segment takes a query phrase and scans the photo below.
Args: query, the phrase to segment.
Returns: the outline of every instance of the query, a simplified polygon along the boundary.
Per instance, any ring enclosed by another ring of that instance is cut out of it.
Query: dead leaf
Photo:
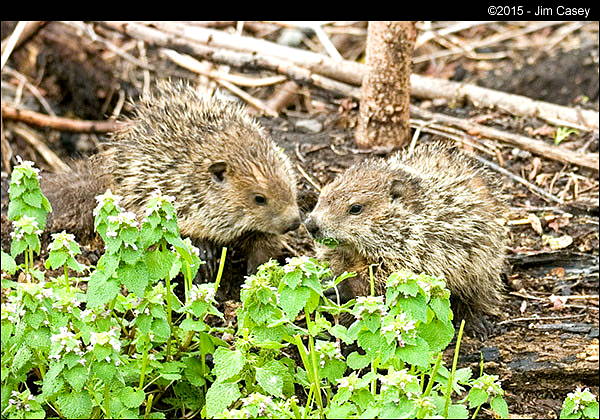
[[[556,250],[563,249],[569,246],[573,243],[573,238],[568,235],[564,235],[560,237],[555,237],[548,235],[544,235],[542,238],[544,244],[547,244],[552,250]]]
[[[564,277],[566,272],[564,268],[562,267],[557,267],[549,271],[549,274],[553,276],[555,276],[559,278],[563,278]]]
[[[534,157],[531,164],[532,168],[528,176],[528,180],[531,181],[535,178],[540,168],[542,163],[540,158],[538,157]]]
[[[548,298],[553,305],[552,309],[554,310],[558,310],[564,307],[564,305],[567,301],[569,297],[552,295]]]
[[[539,235],[543,234],[543,230],[540,219],[535,215],[535,214],[531,213],[528,216],[528,220],[530,224],[534,231],[536,231]]]
[[[521,314],[523,314],[525,312],[528,305],[528,302],[525,300],[523,300],[521,304],[519,309]]]
[[[556,130],[555,127],[553,127],[549,125],[544,125],[535,129],[528,128],[524,129],[532,136],[540,135],[541,136],[549,137],[553,138],[555,134]]]

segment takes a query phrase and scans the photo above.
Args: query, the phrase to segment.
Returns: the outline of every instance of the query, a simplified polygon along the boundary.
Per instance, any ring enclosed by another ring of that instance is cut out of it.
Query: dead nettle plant
[[[352,418],[427,417],[466,418],[477,415],[483,406],[499,417],[509,416],[498,377],[456,368],[463,326],[459,329],[453,363],[446,367],[441,355],[455,335],[448,291],[443,280],[423,274],[397,272],[389,277],[385,296],[364,296],[341,305],[323,296],[326,289],[355,274],[349,272],[334,278],[326,264],[305,256],[290,258],[284,266],[270,260],[244,281],[236,324],[220,327],[213,321],[223,317],[214,298],[224,268],[225,248],[215,283],[195,284],[194,279],[201,263],[198,249],[179,235],[172,198],[156,192],[148,201],[142,220],[120,207],[120,198],[109,191],[99,197],[94,213],[95,227],[106,248],[95,266],[85,266],[76,260],[82,250],[69,232],[53,234],[45,264],[35,263],[46,218],[51,206],[40,190],[37,171],[30,162],[23,162],[12,172],[9,215],[14,224],[10,254],[2,253],[1,413],[5,418],[155,418],[178,417]],[[183,282],[183,298],[173,292],[176,282]],[[337,322],[344,317],[352,317],[352,324]]]

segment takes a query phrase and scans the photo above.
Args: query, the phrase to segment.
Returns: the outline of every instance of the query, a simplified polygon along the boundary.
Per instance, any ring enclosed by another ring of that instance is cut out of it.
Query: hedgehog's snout
[[[304,224],[306,228],[309,233],[314,239],[318,239],[320,236],[320,228],[313,216],[309,216],[304,222]]]

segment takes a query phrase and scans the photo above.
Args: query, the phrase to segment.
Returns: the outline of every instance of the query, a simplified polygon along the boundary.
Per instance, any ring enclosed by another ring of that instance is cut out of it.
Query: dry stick
[[[277,112],[269,108],[260,100],[253,97],[244,91],[228,81],[215,77],[215,72],[208,72],[204,71],[202,63],[188,55],[180,54],[173,50],[163,49],[164,54],[172,61],[177,64],[193,72],[213,78],[217,83],[226,88],[249,103],[249,104],[268,115],[274,117],[278,116]]]
[[[520,95],[510,94],[470,84],[456,82],[413,74],[411,78],[411,95],[428,99],[443,98],[449,101],[460,101],[467,100],[479,107],[493,106],[519,116],[538,117],[554,124],[567,126],[584,130],[599,129],[599,116],[598,112],[565,107],[541,101],[537,101]]]
[[[577,314],[575,315],[561,316],[539,317],[532,317],[516,318],[503,321],[497,323],[497,325],[502,325],[516,322],[529,321],[536,321],[555,320],[559,320],[575,318],[586,316],[588,314]]]
[[[360,89],[315,73],[305,68],[296,65],[287,60],[283,60],[279,58],[270,56],[260,56],[253,54],[217,48],[181,40],[177,37],[143,25],[133,23],[111,22],[102,22],[107,26],[135,38],[141,39],[155,45],[170,48],[182,53],[193,54],[195,57],[240,68],[247,68],[266,69],[283,74],[301,84],[312,84],[345,96],[360,97]]]
[[[502,167],[479,156],[475,154],[470,155],[476,159],[480,162],[498,172],[509,177],[515,181],[520,183],[524,185],[531,191],[539,195],[548,201],[552,201],[560,204],[564,204],[563,200],[562,200],[532,184],[520,176],[516,175]]]
[[[99,133],[115,131],[124,125],[115,121],[93,121],[77,120],[61,117],[55,117],[28,110],[17,109],[3,103],[1,107],[3,118],[22,121],[28,124],[55,129],[60,131],[81,132],[90,133],[95,132]]]
[[[4,66],[16,45],[19,39],[23,33],[28,23],[27,21],[19,21],[16,26],[6,43],[7,44],[2,45],[2,52],[0,60],[0,69],[4,68]]]
[[[516,134],[504,132],[500,130],[478,124],[462,119],[441,114],[433,113],[426,111],[415,106],[411,106],[411,114],[423,119],[434,119],[440,122],[461,128],[471,135],[496,139],[503,142],[515,145],[525,150],[565,163],[575,164],[598,171],[599,161],[598,156],[594,154],[583,154],[571,151],[567,149],[546,144],[545,142]]]
[[[50,149],[48,147],[37,135],[26,128],[26,127],[18,125],[14,127],[13,131],[28,142],[42,157],[53,169],[56,172],[71,172],[71,168],[67,165]]]
[[[472,27],[490,23],[494,22],[496,21],[467,21],[454,24],[441,29],[435,30],[429,30],[421,34],[417,39],[415,43],[415,48],[416,48],[424,44],[430,40],[438,36],[444,36],[467,29]]]
[[[104,22],[105,25],[129,35],[160,46],[168,46],[176,50],[185,51],[201,58],[242,68],[248,67],[255,68],[263,68],[284,74],[299,83],[307,83],[351,97],[360,98],[360,90],[345,83],[315,74],[311,71],[293,64],[288,61],[269,56],[263,56],[220,49],[183,41],[172,35],[138,24]],[[565,163],[571,163],[590,168],[598,171],[598,158],[594,155],[586,155],[548,145],[541,141],[518,135],[503,132],[499,130],[445,115],[432,113],[413,107],[410,112],[417,116],[426,115],[425,119],[434,119],[491,138],[515,145],[542,156]],[[419,90],[419,86],[440,82],[452,93],[454,85],[461,85],[464,89],[467,85],[413,74],[411,78],[411,88],[423,97],[436,97],[443,94],[435,89]],[[490,94],[481,98],[476,98],[482,106],[494,105],[488,101]],[[505,98],[507,94],[486,89],[490,93]],[[351,62],[356,70],[362,71],[361,64]],[[472,100],[478,96],[471,91],[467,96]],[[546,104],[552,107],[556,107],[571,111],[572,109],[551,104]],[[348,61],[341,61],[336,64],[341,67],[345,66]],[[508,95],[530,101],[530,99],[516,95]],[[290,50],[294,51],[307,52],[286,47]],[[598,120],[598,113],[593,113]],[[481,93],[481,88],[475,86]],[[326,56],[320,58],[327,60]]]
[[[413,74],[411,78],[411,95],[429,99],[442,97],[450,100],[467,99],[480,107],[497,107],[521,116],[538,117],[555,124],[584,127],[597,130],[600,126],[598,112],[587,110],[580,110],[539,101],[518,95],[514,95],[472,85]],[[241,51],[284,59],[327,77],[357,86],[361,86],[366,70],[366,65],[348,60],[335,60],[320,54],[284,46],[260,39],[229,34],[216,30],[194,27],[171,22],[156,22],[156,26],[170,33],[202,44]],[[111,27],[123,31],[132,30],[135,24],[107,23]],[[172,39],[174,36],[162,35]]]
[[[164,48],[160,51],[177,64],[187,69],[196,73],[216,79],[224,80],[240,86],[251,87],[257,87],[273,85],[287,80],[286,76],[274,76],[258,78],[220,72],[212,70],[208,71],[204,69],[202,63],[189,55],[178,53],[177,51]]]
[[[2,51],[1,68],[3,68],[8,58],[14,49],[19,47],[23,42],[31,36],[39,29],[47,23],[44,21],[20,21],[10,37],[7,38],[2,41],[1,46]],[[20,24],[22,28],[18,28]]]

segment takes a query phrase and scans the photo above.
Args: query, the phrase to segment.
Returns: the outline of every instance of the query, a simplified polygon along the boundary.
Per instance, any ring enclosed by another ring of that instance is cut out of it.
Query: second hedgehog
[[[154,92],[137,102],[133,115],[124,127],[112,136],[108,149],[93,158],[90,167],[79,169],[79,181],[65,183],[65,176],[50,178],[42,184],[55,210],[51,226],[53,230],[64,228],[79,231],[92,228],[91,210],[95,204],[93,197],[109,188],[115,193],[123,197],[122,205],[142,218],[144,206],[153,191],[160,187],[161,192],[175,197],[179,228],[182,235],[219,246],[234,244],[246,255],[249,271],[280,252],[280,235],[297,228],[300,223],[300,215],[296,199],[296,181],[290,161],[283,152],[266,134],[257,121],[248,115],[244,108],[230,101],[200,94],[190,85],[183,83],[159,82]],[[93,187],[89,192],[82,192],[77,182]],[[75,214],[78,210],[90,215]]]
[[[438,142],[417,147],[412,155],[398,153],[387,159],[369,159],[350,168],[322,190],[317,205],[304,224],[315,239],[327,239],[339,245],[334,249],[320,248],[318,257],[330,262],[336,276],[345,271],[358,273],[356,277],[344,280],[338,287],[339,296],[344,300],[370,293],[369,266],[375,264],[376,293],[383,294],[389,273],[403,269],[444,277],[451,292],[455,320],[466,319],[468,328],[473,332],[486,334],[487,326],[482,314],[497,314],[501,298],[502,283],[500,277],[504,264],[507,235],[501,220],[507,209],[500,196],[501,184],[474,159],[459,151]]]

